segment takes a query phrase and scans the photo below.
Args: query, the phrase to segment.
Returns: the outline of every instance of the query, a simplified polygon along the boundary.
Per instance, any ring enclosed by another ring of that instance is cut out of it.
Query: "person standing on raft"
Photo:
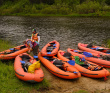
[[[33,43],[33,46],[36,46],[33,50],[33,53],[35,51],[36,52],[37,49],[39,53],[39,46],[40,40],[40,36],[36,31],[36,29],[32,29],[32,34],[31,39]],[[34,53],[35,54],[36,56],[36,53]],[[37,43],[37,46],[36,45]]]

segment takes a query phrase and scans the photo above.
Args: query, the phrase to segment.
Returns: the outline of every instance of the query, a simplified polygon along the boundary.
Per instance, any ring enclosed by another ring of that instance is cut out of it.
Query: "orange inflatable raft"
[[[100,47],[102,46],[97,46],[90,44],[88,44],[78,43],[78,48],[81,50],[95,53],[105,55],[110,55],[110,48]]]
[[[21,45],[19,46],[5,50],[5,51],[0,52],[0,59],[5,60],[12,59],[16,57],[16,56],[20,54],[28,51],[29,50],[25,45]]]
[[[110,61],[102,59],[100,55],[96,53],[92,53],[91,51],[91,53],[89,52],[78,50],[68,48],[68,50],[67,48],[68,52],[75,56],[79,56],[80,58],[84,57],[86,60],[91,61],[91,62],[99,65],[102,66],[109,68],[110,68]]]
[[[58,42],[55,40],[52,41],[48,43],[42,48],[41,53],[42,56],[52,56],[56,55],[58,51],[60,46],[59,42]]]
[[[40,52],[39,51],[38,57],[41,61],[44,66],[53,74],[56,76],[57,76],[64,79],[73,79],[81,77],[81,75],[77,69],[75,68],[74,68],[66,62],[64,62],[55,57],[47,57],[49,56],[44,57],[42,56]]]
[[[58,58],[59,58],[64,61],[74,60],[75,61],[75,65],[72,67],[75,67],[82,75],[93,78],[103,78],[104,76],[104,79],[107,79],[106,76],[109,76],[109,71],[102,67],[90,62],[85,60],[86,61],[79,61],[79,63],[76,63],[76,59],[75,58],[80,58],[77,56],[74,58],[75,57],[71,55],[71,51],[70,53],[68,52],[64,52],[66,51],[59,50],[58,53]]]
[[[25,70],[23,66],[25,65],[22,63],[27,61],[31,63],[32,64],[33,64],[37,61],[35,59],[26,53],[21,53],[23,54],[18,55],[15,59],[14,65],[15,75],[20,79],[24,81],[31,82],[32,83],[41,82],[44,78],[44,74],[42,69],[41,68],[35,69],[34,73],[29,73]]]

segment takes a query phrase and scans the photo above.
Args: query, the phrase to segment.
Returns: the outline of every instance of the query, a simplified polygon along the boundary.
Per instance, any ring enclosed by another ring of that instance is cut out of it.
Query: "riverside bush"
[[[61,7],[59,10],[59,14],[61,14],[66,15],[70,13],[70,9],[65,7]]]
[[[53,13],[53,17],[55,15],[59,15],[74,16],[75,13],[75,16],[95,16],[93,15],[98,16],[96,15],[101,16],[110,16],[109,14],[110,10],[110,6],[106,5],[106,2],[104,2],[109,0],[82,0],[84,1],[76,0],[55,0],[55,2],[50,5],[46,4],[48,3],[43,3],[41,0],[41,3],[37,4],[39,3],[30,2],[30,0],[9,0],[7,1],[8,0],[4,1],[3,2],[0,6],[0,15],[20,15],[25,16],[29,15],[32,16],[30,15],[38,16],[36,15],[40,16],[41,15],[42,17],[42,14],[45,15],[45,16],[50,14],[51,16]]]
[[[110,39],[108,39],[107,41],[107,45],[110,49]]]
[[[103,11],[110,11],[110,6],[106,5],[103,7]]]
[[[45,8],[41,10],[41,13],[46,14],[57,14],[57,9],[52,6]]]
[[[76,12],[77,12],[81,14],[95,13],[96,11],[100,11],[102,7],[101,6],[99,3],[94,1],[95,2],[91,1],[89,2],[85,2],[81,4],[76,6]]]

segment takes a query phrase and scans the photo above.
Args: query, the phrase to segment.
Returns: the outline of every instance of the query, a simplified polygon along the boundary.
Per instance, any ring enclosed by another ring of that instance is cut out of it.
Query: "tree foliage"
[[[40,4],[41,3],[45,3],[49,5],[50,5],[54,4],[54,0],[28,0],[32,3],[35,3]]]
[[[94,2],[95,1],[101,3],[105,3],[109,5],[110,5],[110,0],[29,0],[31,4],[32,3],[37,3],[35,4],[45,3],[49,5],[51,5],[55,3],[55,2],[60,3],[65,3],[71,5],[80,3],[81,4],[84,2],[89,1],[93,1]],[[9,1],[14,2],[19,1],[17,0],[0,0],[0,5],[4,3],[5,2]],[[23,1],[24,0],[22,0],[22,1]]]
[[[105,0],[105,3],[109,5],[110,5],[110,0]]]

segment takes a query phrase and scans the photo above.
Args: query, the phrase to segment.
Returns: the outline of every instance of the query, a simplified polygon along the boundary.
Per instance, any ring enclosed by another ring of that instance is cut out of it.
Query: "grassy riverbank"
[[[110,48],[110,39],[107,39],[103,41],[103,43],[105,46],[106,47]]]
[[[31,0],[8,0],[4,2],[0,5],[0,15],[9,15],[26,16],[110,16],[110,6],[104,1],[108,1],[106,0],[101,0],[103,1],[99,0],[100,1],[96,0],[85,0],[82,2],[79,0],[72,0],[68,1],[64,0],[65,1],[59,0],[52,0],[55,2],[51,4],[43,3],[32,3]],[[36,0],[38,1],[40,0]]]
[[[15,76],[14,65],[14,60],[8,60],[6,61],[0,61],[0,92],[3,93],[29,93],[33,91],[38,91],[40,89],[44,89],[49,87],[49,83],[45,78],[42,82],[33,84],[25,82],[20,80]],[[14,47],[14,45],[10,45],[12,44],[7,41],[1,40],[0,41],[0,51],[1,51]]]

